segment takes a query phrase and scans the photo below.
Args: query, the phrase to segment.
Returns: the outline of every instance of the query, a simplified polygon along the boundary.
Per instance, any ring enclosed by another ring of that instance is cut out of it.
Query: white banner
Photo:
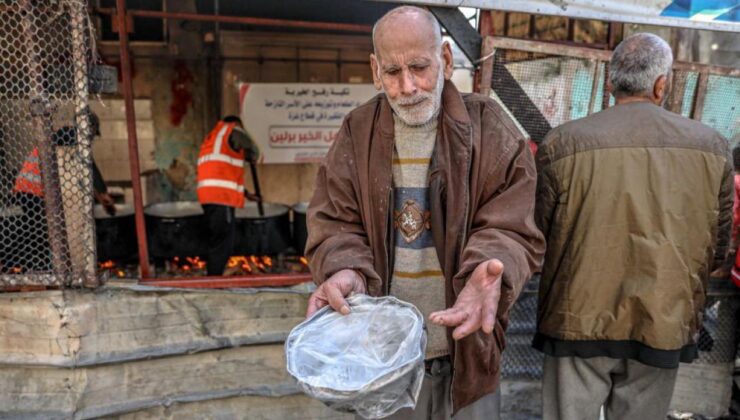
[[[450,7],[471,7],[537,14],[566,16],[573,18],[644,24],[723,31],[740,32],[740,0],[459,0],[455,1],[445,0],[403,0],[403,3],[412,3],[435,6]],[[400,2],[400,0],[383,0],[393,2]]]
[[[378,93],[372,84],[368,84],[252,83],[241,83],[238,85],[240,102],[240,115],[245,129],[259,145],[263,163],[288,163],[319,162],[323,160],[337,133],[346,114]]]

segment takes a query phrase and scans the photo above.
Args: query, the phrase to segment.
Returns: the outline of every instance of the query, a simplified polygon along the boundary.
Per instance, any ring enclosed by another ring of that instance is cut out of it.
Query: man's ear
[[[653,88],[652,97],[653,101],[657,104],[662,104],[667,94],[668,86],[668,79],[666,75],[660,75],[656,80]]]
[[[450,80],[452,76],[453,72],[453,56],[451,48],[449,42],[445,41],[442,45],[441,51],[444,75],[445,80]]]
[[[371,53],[370,56],[370,63],[372,71],[373,83],[377,90],[381,90],[382,86],[381,81],[379,77],[379,65],[378,60],[376,55]]]

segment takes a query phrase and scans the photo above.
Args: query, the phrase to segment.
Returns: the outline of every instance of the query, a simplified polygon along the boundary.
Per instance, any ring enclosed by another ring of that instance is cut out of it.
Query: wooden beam
[[[691,118],[695,120],[701,121],[703,114],[704,105],[706,96],[708,81],[708,74],[704,73],[699,73],[698,79],[694,95],[692,109],[691,114]]]
[[[495,60],[495,49],[493,46],[493,38],[489,36],[484,38],[481,55],[484,59],[481,63],[478,71],[479,73],[479,79],[477,87],[477,92],[485,96],[489,96],[491,89],[491,81],[493,73],[493,68]]]
[[[296,292],[267,292],[256,289],[249,292],[176,290],[145,287],[105,286],[93,292],[74,290],[8,294],[0,295],[0,365],[49,366],[68,368],[106,364],[208,350],[241,345],[275,343],[284,340],[290,330],[304,319],[308,294]]]

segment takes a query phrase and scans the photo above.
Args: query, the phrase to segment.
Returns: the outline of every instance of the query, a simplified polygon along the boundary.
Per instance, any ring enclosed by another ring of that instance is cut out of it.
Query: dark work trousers
[[[35,271],[51,271],[51,251],[49,242],[45,207],[43,198],[27,193],[15,193],[13,197],[14,204],[18,205],[23,210],[16,225],[11,227],[13,231],[9,236],[12,244],[7,253],[5,264],[5,269],[20,268],[22,272]]]
[[[232,254],[235,240],[235,210],[233,207],[211,204],[202,205],[208,231],[207,275],[222,275],[229,258]]]

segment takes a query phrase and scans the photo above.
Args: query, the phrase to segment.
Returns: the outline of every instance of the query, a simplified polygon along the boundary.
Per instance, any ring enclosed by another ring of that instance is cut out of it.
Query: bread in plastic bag
[[[305,393],[335,410],[357,414],[365,418],[372,419],[385,417],[404,407],[415,407],[424,375],[424,358],[426,343],[426,335],[423,316],[415,306],[392,297],[375,298],[362,294],[351,295],[347,300],[351,308],[350,315],[341,315],[327,306],[318,311],[291,331],[285,345],[288,372],[296,379]]]

